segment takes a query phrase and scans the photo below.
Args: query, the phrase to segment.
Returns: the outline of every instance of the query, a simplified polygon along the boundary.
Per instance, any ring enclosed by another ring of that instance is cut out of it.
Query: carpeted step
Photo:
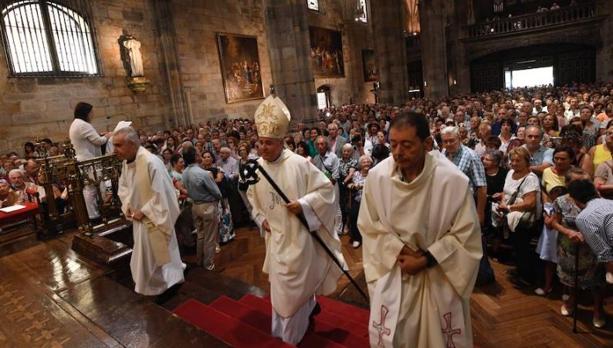
[[[263,333],[257,329],[209,306],[195,300],[190,299],[174,310],[175,314],[180,317],[226,343],[236,348],[249,347],[263,347],[261,348],[276,347],[283,348],[292,346],[281,341],[269,335]]]
[[[314,332],[318,335],[349,347],[368,347],[368,331],[366,326],[357,324],[334,314],[327,313],[323,309],[322,312],[315,317],[315,321]],[[270,317],[271,309],[271,304],[267,298],[261,298],[251,295],[246,295],[238,302],[244,304],[257,311]]]
[[[322,308],[322,312],[315,318],[328,323],[335,327],[343,327],[352,332],[359,337],[361,336],[368,337],[368,317],[363,315],[365,311],[368,315],[367,311],[338,301],[332,300],[322,296],[318,296],[317,300]],[[269,297],[263,298],[247,294],[240,301],[253,301],[256,306],[258,301],[265,301],[269,311],[271,306]],[[346,313],[342,311],[346,309]]]
[[[257,329],[263,333],[268,334],[271,332],[271,320],[270,309],[265,313],[239,302],[231,299],[225,296],[221,296],[209,305],[213,308]],[[303,347],[324,348],[341,348],[345,346],[321,336],[314,332],[307,332],[300,346]]]
[[[321,304],[322,309],[343,317],[349,317],[353,321],[368,328],[369,316],[370,314],[368,309],[365,309],[358,307],[339,301],[334,300],[324,296],[318,296],[317,301]]]

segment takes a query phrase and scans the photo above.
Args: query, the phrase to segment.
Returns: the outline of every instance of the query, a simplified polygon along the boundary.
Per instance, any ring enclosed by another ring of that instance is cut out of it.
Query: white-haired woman
[[[339,163],[339,188],[340,204],[343,226],[343,234],[346,234],[349,230],[349,215],[351,204],[350,200],[351,196],[349,191],[346,186],[351,182],[353,174],[357,167],[358,163],[353,157],[354,150],[352,144],[344,144],[342,148],[341,157]]]
[[[362,242],[362,238],[357,226],[357,221],[362,195],[364,184],[368,175],[368,173],[373,164],[371,157],[367,155],[362,155],[359,160],[359,171],[354,172],[351,183],[347,187],[352,191],[353,195],[350,218],[351,218],[350,231],[350,236],[352,240],[352,246],[355,248],[359,248]]]

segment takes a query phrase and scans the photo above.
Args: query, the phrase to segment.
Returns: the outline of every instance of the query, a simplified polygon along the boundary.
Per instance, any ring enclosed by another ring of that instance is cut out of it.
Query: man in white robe
[[[371,170],[366,181],[357,224],[363,237],[363,254],[365,274],[371,299],[371,313],[369,327],[371,347],[472,347],[472,333],[470,319],[469,298],[475,282],[482,253],[479,223],[468,180],[449,160],[428,153],[426,146],[429,136],[428,121],[422,114],[402,113],[396,117],[389,128],[393,156],[383,161]]]
[[[135,286],[135,292],[148,296],[160,295],[172,286],[183,282],[185,265],[181,262],[174,226],[180,212],[176,194],[172,181],[163,163],[159,158],[140,146],[138,134],[130,127],[117,130],[113,135],[113,141],[114,153],[123,160],[122,170],[119,182],[118,194],[122,202],[122,210],[126,217],[133,221],[134,246],[130,266]]]
[[[289,121],[289,112],[280,99],[270,95],[258,108],[255,115],[255,121],[259,136],[259,148],[262,156],[258,161],[287,196],[291,202],[286,204],[264,177],[246,192],[253,209],[252,213],[255,221],[265,233],[266,245],[266,256],[263,267],[263,272],[268,273],[271,286],[272,318],[272,335],[292,344],[297,344],[301,341],[309,326],[310,318],[318,312],[318,306],[315,299],[316,294],[329,294],[336,290],[337,282],[342,272],[309,233],[317,233],[342,264],[344,260],[340,251],[340,241],[334,232],[335,204],[334,188],[330,180],[305,158],[283,149],[283,138],[286,134]],[[300,213],[304,215],[309,226],[308,230],[301,223],[297,217]]]

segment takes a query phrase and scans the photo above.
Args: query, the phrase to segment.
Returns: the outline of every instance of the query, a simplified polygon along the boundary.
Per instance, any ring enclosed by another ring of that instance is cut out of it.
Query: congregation
[[[602,305],[607,283],[613,283],[610,221],[604,216],[613,212],[613,158],[613,83],[582,84],[560,87],[525,88],[451,97],[439,100],[412,98],[403,105],[346,105],[320,110],[318,123],[309,126],[296,121],[283,141],[286,148],[308,159],[329,178],[339,196],[335,231],[338,235],[349,234],[353,248],[361,248],[362,237],[357,223],[364,184],[370,170],[390,155],[389,132],[390,122],[402,111],[414,111],[424,115],[429,119],[431,153],[448,159],[468,177],[481,225],[484,254],[479,270],[478,285],[494,281],[494,275],[488,263],[488,256],[517,266],[508,276],[519,287],[534,289],[537,296],[548,296],[558,283],[565,287],[561,315],[571,315],[576,300],[574,287],[591,292],[593,299],[593,323],[597,328],[605,326],[605,315]],[[176,223],[177,240],[184,250],[197,249],[199,264],[212,271],[215,267],[211,253],[233,239],[236,227],[252,225],[251,207],[241,183],[240,171],[243,165],[260,155],[257,131],[253,120],[229,118],[201,123],[194,127],[163,130],[138,129],[141,145],[162,160],[175,186],[181,211]],[[33,143],[25,143],[22,153],[13,152],[0,156],[0,198],[3,207],[34,199],[44,201],[44,190],[38,186],[40,166],[36,160],[40,155]],[[215,206],[205,212],[193,209],[195,193],[190,188],[190,172],[195,165],[211,174],[206,193],[196,197]],[[45,138],[42,143],[48,157],[60,154],[62,145]],[[66,187],[54,187],[55,200],[65,201]],[[204,235],[213,237],[202,241]]]

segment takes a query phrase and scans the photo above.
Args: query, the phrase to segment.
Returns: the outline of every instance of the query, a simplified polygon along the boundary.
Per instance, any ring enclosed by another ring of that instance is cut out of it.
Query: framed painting
[[[378,81],[379,78],[378,73],[374,51],[375,50],[369,49],[363,49],[362,52],[363,69],[364,81],[369,82]]]
[[[217,33],[217,40],[219,57],[226,103],[234,103],[248,100],[263,99],[264,97],[261,76],[261,66],[259,60],[257,37],[223,33]]]
[[[317,27],[309,27],[311,52],[311,63],[313,71],[315,77],[326,78],[333,78],[344,77],[344,67],[342,43],[342,36],[341,32]]]

